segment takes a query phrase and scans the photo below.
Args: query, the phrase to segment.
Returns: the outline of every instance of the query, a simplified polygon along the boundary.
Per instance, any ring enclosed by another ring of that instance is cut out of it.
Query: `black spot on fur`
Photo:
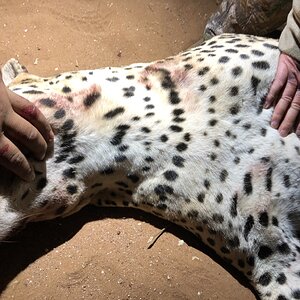
[[[188,148],[187,144],[183,143],[179,143],[176,147],[177,151],[181,152],[186,150]]]
[[[220,141],[216,139],[216,140],[213,141],[215,147],[220,147]]]
[[[141,131],[145,133],[149,133],[152,131],[147,127],[143,127],[142,126]]]
[[[102,170],[101,170],[100,174],[103,175],[108,176],[106,175],[110,175],[114,173],[114,169],[112,167],[108,167],[106,168]]]
[[[231,106],[229,110],[230,114],[234,115],[238,114],[240,110],[240,106],[236,104],[237,105],[233,105],[232,108]]]
[[[149,104],[145,106],[145,109],[153,109],[156,107],[154,105],[150,104]]]
[[[167,185],[157,185],[154,189],[154,191],[159,197],[161,201],[167,200],[166,199],[166,194],[173,194],[174,191],[172,187]]]
[[[259,216],[259,222],[262,226],[267,227],[269,222],[269,218],[267,212],[262,212]]]
[[[62,109],[57,110],[54,114],[54,118],[59,119],[63,118],[64,116],[65,118],[66,113],[64,109],[60,108]]]
[[[277,282],[281,285],[285,284],[287,280],[287,279],[284,273],[280,273],[276,279],[276,283]]]
[[[277,250],[282,254],[287,255],[291,253],[291,250],[287,243],[283,243],[277,246]]]
[[[26,90],[28,91],[23,91],[24,94],[44,94],[44,92],[36,90]]]
[[[186,71],[191,69],[194,67],[190,64],[185,64],[184,67]]]
[[[274,49],[272,50],[276,49],[277,51],[278,47],[277,46],[267,43],[263,43],[263,46],[269,49]]]
[[[264,245],[260,247],[258,253],[258,257],[262,260],[267,258],[273,254],[273,252],[271,248],[265,245]]]
[[[237,204],[238,196],[236,192],[232,198],[232,200],[230,210],[230,214],[234,219],[237,215]]]
[[[125,92],[123,96],[129,98],[133,96],[134,96],[135,87],[133,86],[128,87],[130,88],[123,88],[124,93]]]
[[[178,175],[175,171],[171,170],[164,172],[164,176],[166,180],[171,181],[175,181],[177,179]]]
[[[254,225],[254,219],[252,215],[249,215],[244,226],[244,237],[246,241],[248,241],[248,237],[250,232]]]
[[[267,129],[265,128],[261,128],[260,132],[263,137],[265,137],[267,133]]]
[[[172,131],[176,132],[180,132],[184,129],[181,127],[176,125],[172,125],[168,128]]]
[[[201,86],[200,84],[199,90],[204,92],[207,88],[206,85],[202,84]]]
[[[120,114],[121,114],[125,111],[124,107],[118,107],[108,112],[104,115],[104,118],[109,119],[111,119],[115,117]]]
[[[259,57],[264,55],[265,54],[261,51],[253,49],[252,51],[251,49],[251,53],[256,56],[260,56]]]
[[[116,77],[112,77],[110,78],[106,78],[106,80],[111,82],[115,82],[119,80],[120,79]]]
[[[60,163],[64,161],[68,158],[68,154],[60,154],[60,155],[56,157],[55,162],[56,163]]]
[[[161,141],[164,142],[168,141],[168,138],[164,133],[160,138]]]
[[[248,195],[250,195],[251,194],[253,190],[252,183],[252,177],[251,173],[246,173],[244,177],[244,192]]]
[[[288,298],[287,298],[283,295],[279,295],[277,298],[277,300],[288,300]]]
[[[51,108],[55,106],[56,104],[57,103],[53,100],[49,98],[44,98],[38,101],[43,105]]]
[[[270,66],[268,62],[266,61],[255,61],[257,62],[252,62],[252,66],[256,69],[262,70],[266,70],[270,68]]]
[[[63,124],[61,128],[63,131],[68,131],[72,129],[74,125],[74,121],[71,119],[67,119]]]
[[[62,92],[65,93],[70,93],[71,92],[71,88],[67,86],[65,86],[62,88]]]
[[[263,286],[267,286],[271,283],[272,277],[270,273],[268,272],[267,272],[262,275],[260,277],[258,281],[259,284]]]
[[[216,97],[212,95],[212,96],[209,97],[209,99],[210,103],[214,103],[216,101]]]
[[[185,160],[185,159],[180,156],[173,156],[172,161],[175,166],[180,167],[184,167],[184,164],[183,164]]]
[[[210,81],[211,85],[217,85],[219,82],[219,80],[215,77],[213,77]]]
[[[210,68],[209,67],[205,67],[201,69],[200,69],[198,73],[199,76],[203,76],[204,75],[208,72],[209,72]]]
[[[228,176],[228,171],[225,169],[223,169],[220,174],[220,181],[223,182],[225,181]]]
[[[100,97],[101,96],[100,93],[96,92],[94,92],[86,96],[84,100],[83,101],[84,106],[87,107],[91,107]]]
[[[68,185],[66,189],[67,189],[67,192],[71,195],[75,194],[76,192],[77,194],[78,188],[76,185]]]
[[[248,59],[249,59],[249,55],[245,54],[240,54],[241,59],[245,59],[243,60]]]
[[[78,156],[75,156],[69,159],[68,162],[68,163],[72,164],[76,164],[84,160],[84,156],[80,155],[76,155]]]
[[[151,156],[147,156],[145,159],[145,161],[149,163],[154,161],[154,160]]]
[[[229,48],[230,49],[226,49],[225,52],[232,53],[238,53],[238,50]]]
[[[219,121],[215,119],[211,119],[211,121],[210,119],[208,123],[210,127],[211,125],[212,127],[216,125],[218,122]]]
[[[127,175],[127,179],[128,177],[133,183],[137,183],[139,181],[139,177],[138,176],[134,174],[129,174],[131,175]]]
[[[217,203],[221,203],[223,200],[223,195],[224,194],[221,193],[217,194],[217,195],[215,199]]]
[[[174,105],[178,104],[181,101],[179,97],[178,92],[177,92],[173,90],[171,90],[169,98],[170,103]]]
[[[73,168],[67,168],[69,169],[65,169],[63,172],[63,176],[67,178],[75,178],[76,176],[76,170]]]
[[[247,48],[251,46],[244,44],[243,44],[236,44],[235,47],[240,48]]]
[[[300,299],[300,289],[296,289],[298,290],[294,290],[292,293],[292,297],[296,299]]]
[[[185,133],[183,139],[187,142],[189,142],[191,139],[191,134],[189,133]]]
[[[231,59],[227,56],[223,56],[219,58],[219,63],[226,63]]]
[[[204,181],[204,185],[207,190],[209,190],[210,186],[210,184],[209,180],[205,179]]]
[[[273,216],[272,219],[272,225],[278,227],[278,219],[277,218]]]
[[[253,267],[255,264],[255,258],[252,256],[247,257],[247,261],[246,259],[248,265]]]
[[[230,88],[230,93],[229,91],[230,96],[237,96],[239,93],[239,88],[236,86],[234,86]]]
[[[240,241],[238,237],[236,235],[234,238],[228,241],[228,245],[232,248],[236,248],[239,247],[240,243]]]
[[[234,77],[239,77],[237,76],[241,75],[242,71],[242,68],[240,67],[236,67],[232,69],[232,73]]]
[[[115,157],[115,162],[119,163],[124,161],[128,158],[124,155],[119,155]]]
[[[184,110],[180,108],[176,108],[178,109],[174,109],[173,112],[174,116],[178,116],[184,113]]]
[[[200,203],[203,203],[205,198],[205,193],[199,193],[197,197],[197,198]]]
[[[290,176],[286,174],[287,175],[284,175],[283,179],[283,183],[286,188],[289,188],[291,185],[290,180]]]
[[[257,88],[259,84],[261,81],[260,79],[254,76],[252,76],[251,79],[251,86],[253,90],[253,94],[256,95],[257,93]]]
[[[268,168],[265,181],[266,190],[269,192],[271,191],[272,187],[272,176],[273,168],[271,167],[269,168]]]

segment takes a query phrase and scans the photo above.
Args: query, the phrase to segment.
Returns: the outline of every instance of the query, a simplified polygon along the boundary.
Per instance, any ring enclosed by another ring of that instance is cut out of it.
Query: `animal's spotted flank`
[[[245,35],[224,34],[171,58],[150,63],[136,64],[123,68],[105,68],[97,70],[70,72],[47,78],[42,78],[25,73],[10,75],[9,88],[35,103],[49,121],[55,133],[54,148],[45,162],[30,161],[36,172],[36,179],[33,183],[15,180],[13,190],[6,180],[5,169],[0,171],[0,240],[6,239],[23,220],[27,222],[54,218],[69,215],[88,204],[107,206],[122,206],[138,208],[175,222],[192,232],[217,253],[220,257],[243,273],[257,290],[263,300],[300,299],[300,194],[299,190],[300,168],[300,140],[293,134],[281,139],[276,129],[269,127],[272,111],[263,109],[264,100],[274,78],[279,55],[277,41]],[[12,59],[2,68],[2,73],[9,69],[22,70],[18,62]]]

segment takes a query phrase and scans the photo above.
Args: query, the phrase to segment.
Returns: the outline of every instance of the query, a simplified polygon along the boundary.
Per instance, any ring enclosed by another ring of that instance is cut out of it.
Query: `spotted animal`
[[[37,177],[33,183],[23,182],[5,170],[0,171],[0,239],[4,239],[22,223],[70,215],[88,204],[103,206],[121,206],[138,208],[175,222],[193,233],[225,260],[244,273],[256,289],[262,299],[300,299],[300,142],[295,133],[283,138],[269,126],[272,110],[263,109],[264,100],[275,73],[279,53],[277,41],[253,36],[225,34],[215,37],[199,46],[171,57],[150,63],[135,64],[120,68],[116,67],[65,73],[52,77],[43,78],[26,73],[17,61],[12,59],[3,68],[6,82],[10,89],[34,102],[49,120],[55,132],[53,155],[43,162],[31,161]]]

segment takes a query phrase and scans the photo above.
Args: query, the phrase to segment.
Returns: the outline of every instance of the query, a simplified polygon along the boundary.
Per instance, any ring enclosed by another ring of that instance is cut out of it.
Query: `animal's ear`
[[[2,78],[5,85],[8,86],[14,79],[16,77],[21,73],[26,73],[28,72],[25,66],[21,65],[16,59],[12,58],[6,62],[2,67],[1,70],[2,74]]]

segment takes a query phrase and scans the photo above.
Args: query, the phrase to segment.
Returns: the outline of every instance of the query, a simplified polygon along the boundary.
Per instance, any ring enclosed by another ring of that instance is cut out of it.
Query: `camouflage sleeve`
[[[282,33],[279,42],[279,47],[282,52],[286,53],[299,61],[300,61],[300,1],[298,0],[293,0],[293,7],[291,11],[288,16],[287,23],[287,24]]]

